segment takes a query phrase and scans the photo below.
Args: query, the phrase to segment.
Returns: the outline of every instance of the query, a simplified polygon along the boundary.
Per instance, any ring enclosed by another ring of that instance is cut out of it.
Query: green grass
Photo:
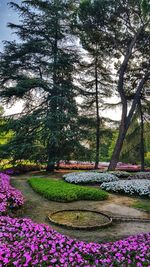
[[[32,188],[38,193],[50,200],[60,202],[68,202],[78,200],[104,200],[108,198],[108,193],[100,189],[93,188],[77,185],[75,185],[69,184],[62,180],[57,180],[46,178],[39,178],[33,177],[35,178],[29,178],[28,181]]]
[[[150,212],[150,200],[148,199],[149,200],[144,199],[146,200],[139,200],[131,206],[135,207],[133,208],[136,208],[144,210]]]

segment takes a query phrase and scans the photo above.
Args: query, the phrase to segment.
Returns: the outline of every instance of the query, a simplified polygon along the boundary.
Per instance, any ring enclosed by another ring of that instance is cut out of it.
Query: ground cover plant
[[[79,173],[73,172],[75,173],[69,173],[64,175],[63,177],[64,177],[66,182],[78,184],[81,183],[82,185],[82,183],[86,184],[91,183],[100,183],[114,181],[118,181],[119,179],[115,175],[107,173],[91,172],[83,172]]]
[[[12,218],[7,215],[0,215],[0,267],[26,267],[30,266],[43,267],[78,267],[96,267],[100,266],[109,267],[125,267],[123,266],[137,267],[150,266],[150,233],[140,234],[135,236],[131,236],[125,239],[113,242],[103,244],[95,243],[87,243],[83,241],[78,241],[63,235],[54,230],[48,225],[33,223],[32,220],[25,218]],[[9,191],[10,185],[10,177],[4,174],[0,174],[3,187]],[[61,187],[63,190],[62,183],[73,189],[78,188],[82,188],[81,186],[68,184],[61,180],[54,180],[54,182],[61,182]],[[49,179],[39,178],[31,178],[30,181],[35,180],[43,180],[43,182],[50,181],[52,187],[55,184]],[[21,196],[21,192],[15,189],[13,190],[18,193],[16,194]]]
[[[123,193],[131,195],[135,195],[143,197],[150,197],[150,180],[142,179],[143,180],[137,179],[133,180],[123,180],[111,182],[104,183],[101,185],[101,189],[103,189],[107,191],[111,191],[117,193]]]
[[[103,200],[108,198],[108,193],[102,190],[96,189],[97,188],[92,188],[76,185],[69,184],[62,180],[57,180],[45,178],[39,178],[33,177],[35,178],[30,178],[28,181],[34,190],[42,195],[46,198],[50,200],[52,200],[60,202],[67,202],[77,200]]]
[[[1,216],[0,225],[0,267],[9,266],[24,267],[22,266],[53,267],[94,267],[103,266],[108,267],[113,266],[117,267],[132,266],[140,267],[145,266],[150,266],[150,234],[140,234],[136,236],[131,236],[123,240],[103,244],[93,243],[85,243],[85,242],[72,239],[57,232],[50,227],[45,225],[34,223],[29,219],[23,218],[25,219],[12,218],[5,216]]]
[[[9,210],[15,208],[17,208],[24,204],[24,199],[20,191],[16,189],[10,185],[10,177],[7,175],[3,173],[0,173],[0,215],[1,213],[5,213]]]

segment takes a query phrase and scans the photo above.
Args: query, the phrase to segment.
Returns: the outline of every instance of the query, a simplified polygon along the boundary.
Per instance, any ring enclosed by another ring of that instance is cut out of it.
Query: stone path
[[[18,212],[18,216],[31,218],[34,222],[50,224],[47,218],[48,214],[57,210],[80,208],[85,209],[89,209],[99,211],[104,211],[108,214],[115,216],[135,217],[143,219],[150,219],[150,214],[135,209],[127,206],[127,205],[135,202],[136,199],[123,196],[112,195],[112,193],[107,201],[76,201],[68,203],[61,203],[47,200],[35,192],[31,188],[26,181],[29,176],[25,176],[19,177],[12,177],[11,181],[12,185],[19,189],[23,194],[26,200],[24,207]],[[62,233],[78,239],[83,240],[90,242],[96,242],[111,241],[131,235],[142,233],[150,231],[150,222],[115,222],[113,225],[105,229],[92,231],[74,230],[65,229],[52,225],[53,228]]]

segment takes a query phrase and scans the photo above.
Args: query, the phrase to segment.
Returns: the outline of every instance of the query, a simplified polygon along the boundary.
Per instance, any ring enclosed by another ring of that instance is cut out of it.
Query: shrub
[[[119,180],[115,175],[107,173],[90,172],[80,172],[78,173],[72,173],[66,174],[62,177],[64,177],[66,182],[73,183],[77,183],[75,184],[82,183],[100,183],[112,181],[116,181]]]
[[[150,180],[140,180],[137,179],[133,180],[123,180],[112,182],[107,183],[103,183],[101,186],[101,188],[107,190],[105,191],[110,191],[118,193],[123,193],[131,195],[135,195],[147,197],[150,197]]]
[[[127,177],[130,179],[149,179],[150,181],[150,172],[138,172],[132,176]]]
[[[42,195],[46,198],[50,200],[61,202],[68,202],[76,200],[102,200],[107,199],[108,195],[109,194],[101,190],[95,188],[91,188],[82,186],[76,185],[67,184],[65,181],[61,180],[56,180],[44,178],[38,178],[34,177],[36,178],[30,178],[28,181],[29,183],[35,191]]]
[[[132,175],[129,174],[131,173],[129,173],[125,171],[112,171],[108,172],[118,177],[119,178],[127,178]]]

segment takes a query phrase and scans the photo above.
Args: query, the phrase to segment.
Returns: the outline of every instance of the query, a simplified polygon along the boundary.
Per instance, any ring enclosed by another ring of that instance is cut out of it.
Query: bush
[[[108,173],[110,173],[118,177],[119,178],[128,178],[130,175],[131,174],[125,171],[111,171]]]
[[[130,179],[149,179],[150,181],[150,172],[138,172],[132,176],[127,177]]]
[[[72,173],[66,174],[62,177],[64,177],[66,182],[73,183],[77,183],[75,184],[82,183],[101,183],[106,182],[115,181],[119,180],[115,175],[107,173],[91,172],[80,172],[78,173]]]
[[[68,202],[76,200],[103,200],[108,198],[108,193],[104,192],[104,191],[94,188],[90,188],[82,186],[67,184],[65,181],[61,180],[56,180],[44,178],[38,178],[34,177],[36,178],[30,178],[28,181],[32,188],[37,192],[42,195],[46,198],[53,201],[64,202]]]
[[[110,191],[118,193],[123,193],[131,195],[135,195],[147,197],[150,197],[150,180],[142,179],[144,180],[136,179],[138,180],[134,179],[136,180],[123,180],[112,182],[107,183],[103,183],[101,186],[101,188],[107,190],[105,191]]]

